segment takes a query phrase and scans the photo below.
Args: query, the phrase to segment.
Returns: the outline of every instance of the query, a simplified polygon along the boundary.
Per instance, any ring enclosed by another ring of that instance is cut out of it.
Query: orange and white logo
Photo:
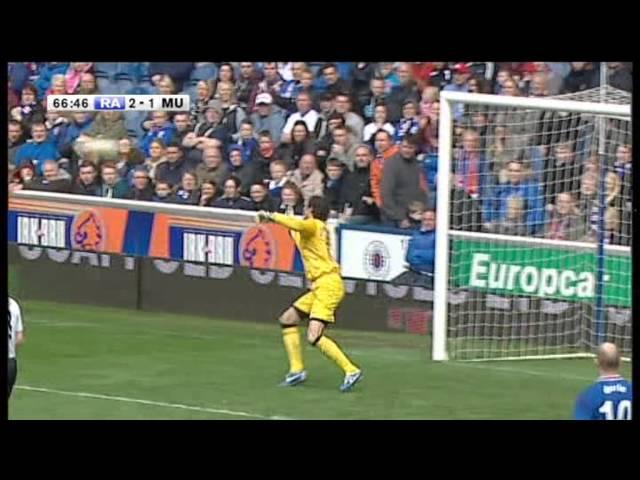
[[[251,268],[264,269],[274,269],[277,256],[275,239],[273,235],[266,226],[252,226],[245,231],[240,242],[240,264]]]
[[[73,249],[92,251],[103,251],[106,239],[106,229],[103,221],[99,214],[94,210],[84,210],[75,215],[71,230],[71,240]]]

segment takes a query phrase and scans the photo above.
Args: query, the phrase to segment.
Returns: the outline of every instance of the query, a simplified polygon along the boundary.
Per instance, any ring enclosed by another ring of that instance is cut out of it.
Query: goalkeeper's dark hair
[[[313,196],[309,199],[308,206],[312,212],[314,218],[323,221],[323,222],[327,220],[329,216],[330,207],[329,202],[325,197],[317,196]]]

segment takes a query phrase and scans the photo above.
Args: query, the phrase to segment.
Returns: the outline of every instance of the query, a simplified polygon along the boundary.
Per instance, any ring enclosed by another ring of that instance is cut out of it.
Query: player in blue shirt
[[[594,384],[582,392],[576,402],[574,416],[575,420],[632,420],[632,384],[619,374],[620,355],[615,344],[606,342],[599,346],[597,357],[597,364],[601,375]]]

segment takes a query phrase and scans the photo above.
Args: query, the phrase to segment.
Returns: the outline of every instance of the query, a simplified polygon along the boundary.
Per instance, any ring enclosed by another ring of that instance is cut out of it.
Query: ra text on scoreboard
[[[190,99],[188,95],[49,95],[47,98],[47,109],[55,111],[150,111],[156,110],[169,111],[189,111],[190,107]]]

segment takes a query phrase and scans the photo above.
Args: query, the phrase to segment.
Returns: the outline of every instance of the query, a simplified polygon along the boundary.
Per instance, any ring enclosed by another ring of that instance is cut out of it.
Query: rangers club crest
[[[384,243],[379,241],[372,241],[365,248],[363,257],[364,269],[372,278],[384,279],[388,275],[390,268],[390,252]]]

